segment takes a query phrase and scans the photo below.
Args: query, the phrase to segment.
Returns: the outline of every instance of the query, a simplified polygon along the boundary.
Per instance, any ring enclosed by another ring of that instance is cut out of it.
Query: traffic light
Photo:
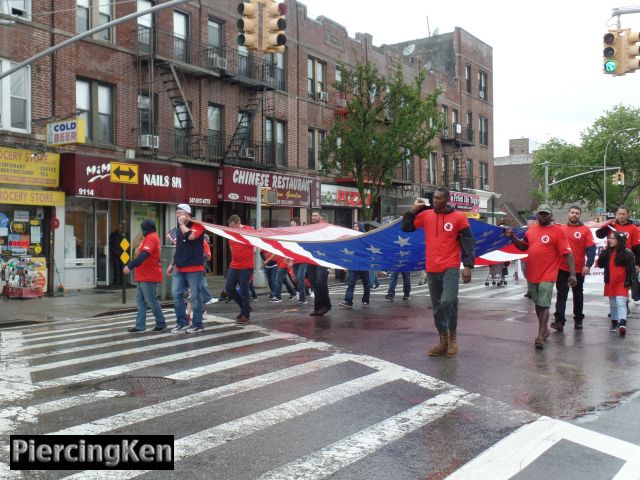
[[[277,204],[277,191],[269,187],[261,187],[261,204],[268,205]]]
[[[624,67],[625,73],[629,73],[639,69],[640,67],[640,62],[637,57],[640,55],[640,48],[637,44],[640,40],[640,34],[637,32],[633,32],[629,29],[624,29],[623,42]]]
[[[617,185],[620,186],[624,185],[624,173],[622,172],[617,172],[612,175],[612,181],[613,185]]]
[[[265,52],[272,53],[284,52],[287,39],[285,34],[286,24],[286,3],[279,3],[275,0],[266,0],[263,21],[263,49]]]
[[[253,0],[249,2],[244,2],[239,4],[237,10],[243,17],[237,21],[237,27],[240,32],[237,37],[237,41],[238,45],[246,47],[249,50],[256,50],[259,48],[258,41],[258,3]]]
[[[603,69],[605,74],[621,75],[625,72],[620,73],[622,50],[621,39],[619,30],[611,30],[604,35],[603,42],[604,42],[603,49]]]

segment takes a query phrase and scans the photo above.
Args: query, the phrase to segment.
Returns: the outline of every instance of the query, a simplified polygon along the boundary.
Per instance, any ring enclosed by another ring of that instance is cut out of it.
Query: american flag
[[[254,231],[230,228],[201,222],[208,231],[230,240],[252,245],[263,250],[292,259],[296,262],[309,263],[334,268],[362,270],[416,271],[425,269],[425,240],[423,231],[405,232],[401,230],[401,218],[394,222],[365,233],[324,223],[298,227],[274,228],[266,228]],[[502,228],[470,219],[470,225],[476,242],[475,249],[476,258],[495,252],[510,245],[510,239],[504,235]],[[511,259],[510,255],[503,260],[488,260],[492,263]],[[524,230],[514,229],[519,238]]]

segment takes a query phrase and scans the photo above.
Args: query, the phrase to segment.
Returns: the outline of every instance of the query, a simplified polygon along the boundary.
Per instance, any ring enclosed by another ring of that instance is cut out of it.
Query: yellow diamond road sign
[[[129,254],[126,251],[122,253],[120,257],[121,261],[123,264],[127,264],[130,258]]]
[[[138,167],[140,167],[136,164],[117,162],[110,162],[110,181],[116,183],[139,184]]]
[[[128,249],[130,245],[127,239],[125,238],[124,237],[120,243],[120,247],[122,248],[123,251],[129,250]]]

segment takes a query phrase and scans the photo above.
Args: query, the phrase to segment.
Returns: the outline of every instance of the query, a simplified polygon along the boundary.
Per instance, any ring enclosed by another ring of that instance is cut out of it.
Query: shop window
[[[0,204],[0,255],[5,259],[11,257],[32,256],[39,257],[43,255],[44,225],[43,227],[44,213],[43,207],[34,207],[19,205],[14,205]]]
[[[0,80],[0,129],[17,131],[25,133],[30,133],[31,104],[30,67],[25,67],[6,77]],[[8,60],[0,59],[0,71],[6,71],[12,68],[16,65]]]
[[[95,239],[94,216],[92,200],[76,199],[69,197],[67,200],[65,222],[65,241],[64,245],[65,263],[94,263],[95,251]]]

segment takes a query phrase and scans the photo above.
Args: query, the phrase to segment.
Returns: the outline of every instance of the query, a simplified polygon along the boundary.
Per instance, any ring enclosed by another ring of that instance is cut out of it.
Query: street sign
[[[120,259],[122,263],[123,264],[127,264],[130,258],[129,254],[127,253],[128,247],[129,249],[130,244],[126,238],[123,238],[121,242],[120,241],[120,246],[123,251],[124,252],[120,255]]]
[[[605,211],[606,210],[602,207],[597,207],[596,209],[596,213],[604,213]]]
[[[139,183],[138,168],[137,164],[126,163],[116,162],[111,162],[110,175],[110,181],[116,183],[137,184]]]

